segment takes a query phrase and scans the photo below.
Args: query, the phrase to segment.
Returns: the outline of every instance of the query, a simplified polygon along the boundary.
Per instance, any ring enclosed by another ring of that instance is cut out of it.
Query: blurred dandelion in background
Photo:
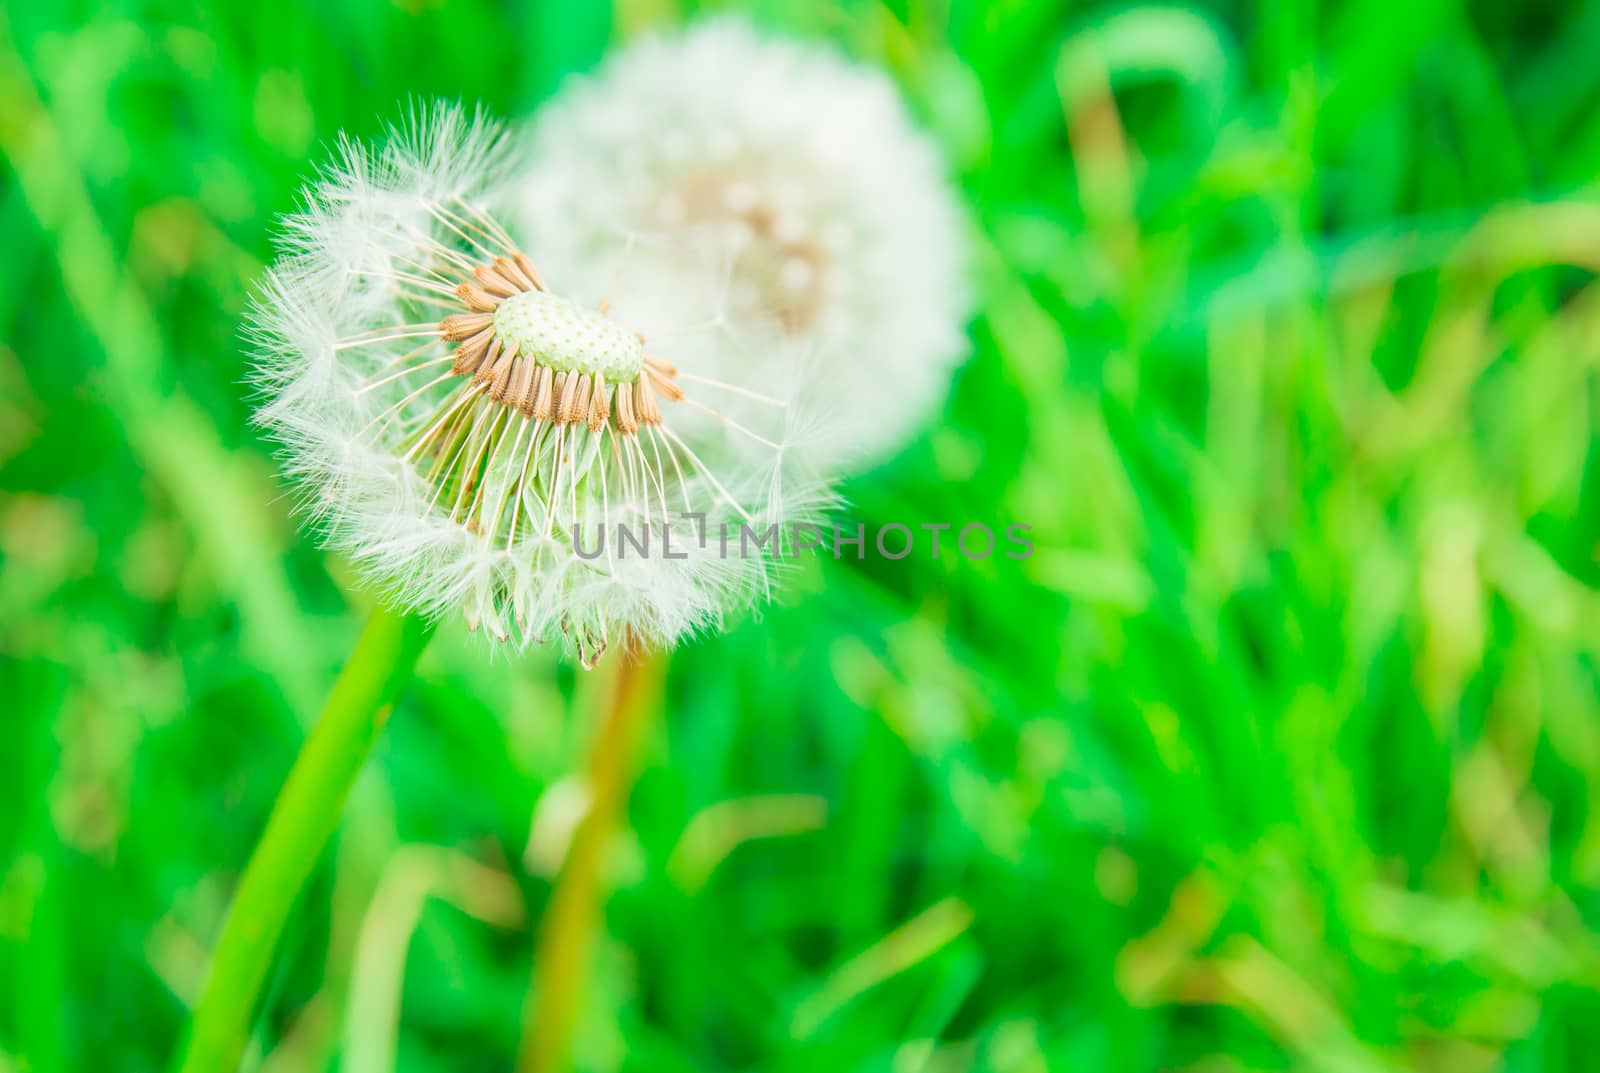
[[[529,166],[518,185],[517,206],[551,270],[593,280],[618,242],[632,242],[636,266],[618,288],[618,303],[664,330],[718,376],[794,398],[798,447],[827,464],[866,464],[896,451],[942,400],[955,367],[969,352],[965,326],[972,310],[963,217],[936,144],[916,127],[895,86],[881,72],[852,63],[827,46],[765,35],[740,18],[719,18],[677,33],[645,38],[614,55],[594,75],[575,78],[535,116],[527,135]],[[714,302],[713,316],[693,322],[680,311],[704,308]]]

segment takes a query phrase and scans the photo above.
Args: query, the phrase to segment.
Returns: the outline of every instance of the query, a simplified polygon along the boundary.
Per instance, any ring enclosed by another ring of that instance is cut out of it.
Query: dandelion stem
[[[419,617],[379,608],[373,612],[338,678],[277,799],[260,840],[243,874],[214,952],[208,982],[194,1011],[179,1073],[215,1073],[237,1069],[275,947],[298,896],[335,829],[346,797],[385,723],[393,697],[403,685],[432,634],[431,626]]]
[[[569,1047],[587,983],[592,949],[605,896],[602,872],[605,853],[622,814],[635,776],[635,754],[656,704],[656,692],[665,661],[658,655],[638,654],[625,639],[601,725],[589,759],[590,804],[574,834],[554,890],[540,926],[535,955],[535,987],[529,996],[523,1017],[524,1032],[518,1066],[519,1073],[557,1073],[567,1067]]]

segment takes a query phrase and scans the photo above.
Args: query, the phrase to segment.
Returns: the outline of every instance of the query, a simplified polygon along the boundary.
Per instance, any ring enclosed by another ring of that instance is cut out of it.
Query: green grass
[[[830,40],[890,69],[951,154],[978,236],[982,309],[947,409],[900,457],[845,489],[864,520],[1031,522],[1035,557],[811,563],[778,608],[678,652],[633,798],[574,1050],[582,1070],[1439,1070],[1586,1070],[1600,1050],[1600,672],[1600,196],[1600,3],[1257,3],[1183,8],[953,3],[755,4],[763,22]],[[517,117],[628,34],[686,13],[670,0],[617,5],[211,3],[9,4],[0,15],[0,940],[0,1071],[158,1070],[169,1063],[231,891],[316,707],[367,608],[347,568],[298,535],[266,450],[249,428],[238,321],[279,215],[336,131],[372,135],[411,95],[462,97]],[[595,688],[547,654],[489,661],[458,625],[444,627],[400,705],[280,951],[253,1050],[270,1071],[508,1069],[551,871],[528,837],[558,823],[592,732],[572,699]]]

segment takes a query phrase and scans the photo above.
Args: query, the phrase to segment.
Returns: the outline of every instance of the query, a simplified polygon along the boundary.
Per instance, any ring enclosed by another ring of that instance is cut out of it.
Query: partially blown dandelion
[[[254,314],[266,401],[257,418],[285,445],[288,466],[332,544],[348,552],[405,609],[435,614],[460,606],[472,627],[521,643],[564,635],[587,666],[618,633],[654,645],[716,620],[729,604],[760,592],[771,565],[762,555],[728,554],[723,541],[706,539],[709,526],[740,525],[758,534],[783,516],[782,444],[732,416],[735,407],[782,426],[782,401],[707,377],[694,377],[698,390],[723,393],[717,408],[687,397],[677,366],[609,314],[606,298],[591,304],[557,293],[496,217],[513,164],[498,129],[446,107],[422,113],[374,153],[345,142],[337,165],[311,190]]]
[[[935,146],[913,123],[888,79],[820,47],[764,37],[739,19],[718,19],[684,33],[643,40],[562,91],[535,119],[519,205],[546,262],[579,279],[594,272],[595,254],[628,237],[644,265],[619,298],[646,320],[711,296],[717,312],[691,342],[704,368],[793,396],[809,416],[808,451],[830,463],[873,460],[896,449],[942,398],[955,365],[968,351],[964,328],[971,311],[960,214]]]

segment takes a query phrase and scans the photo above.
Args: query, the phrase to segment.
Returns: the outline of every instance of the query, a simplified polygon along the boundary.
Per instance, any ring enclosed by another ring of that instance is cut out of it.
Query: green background
[[[1252,2],[1186,7],[952,3],[756,4],[763,23],[832,41],[891,72],[947,149],[971,216],[982,306],[948,405],[897,458],[845,487],[861,519],[1032,524],[1033,558],[808,561],[778,606],[677,652],[607,876],[613,888],[574,1046],[582,1070],[1195,1070],[1583,1070],[1599,1055],[1600,773],[1600,285],[1600,3]],[[239,320],[280,215],[338,130],[371,137],[414,96],[460,98],[517,118],[618,41],[693,12],[671,3],[286,3],[16,3],[0,12],[0,1072],[157,1069],[169,1062],[230,892],[319,699],[359,629],[367,604],[348,568],[298,533],[250,414]],[[272,1071],[509,1069],[555,842],[575,809],[595,685],[548,653],[493,655],[451,622],[423,658],[284,943],[251,1058]]]

